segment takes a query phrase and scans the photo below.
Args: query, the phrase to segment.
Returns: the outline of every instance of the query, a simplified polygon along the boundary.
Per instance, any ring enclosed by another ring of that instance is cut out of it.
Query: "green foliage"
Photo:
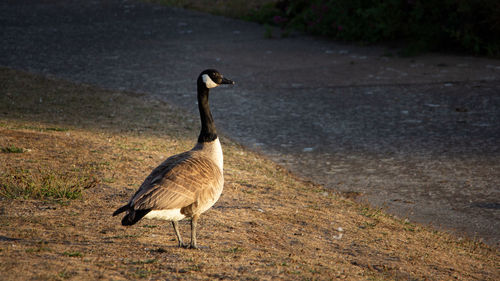
[[[405,44],[405,52],[409,54],[425,51],[463,51],[478,55],[500,56],[500,1],[494,0],[445,0],[439,1],[423,0],[289,0],[265,6],[251,13],[250,18],[259,22],[280,26],[284,30],[292,29],[307,32],[312,34],[326,36],[341,40],[358,42],[364,44],[382,42],[400,42]]]
[[[44,130],[49,131],[53,131],[64,132],[69,130],[67,128],[51,127],[46,127],[48,128],[44,128]]]
[[[233,253],[231,254],[239,253],[244,251],[244,249],[239,247],[233,247],[235,248],[231,248],[223,250],[223,252],[228,253]]]
[[[158,260],[155,258],[152,259],[140,260],[131,261],[130,264],[135,264],[133,265],[142,264],[151,264],[156,262]]]
[[[62,254],[69,257],[83,257],[83,254],[77,251],[73,252],[70,252],[66,251]]]
[[[96,179],[89,175],[71,175],[73,174],[44,170],[34,170],[13,169],[0,173],[0,197],[8,198],[57,199],[76,199],[81,198],[83,189],[93,187],[96,183]]]
[[[270,25],[266,24],[265,25],[265,38],[269,39],[273,38],[273,36],[272,27]]]
[[[1,152],[6,153],[22,153],[26,151],[22,148],[17,147],[13,145],[6,147],[2,147],[0,150]]]

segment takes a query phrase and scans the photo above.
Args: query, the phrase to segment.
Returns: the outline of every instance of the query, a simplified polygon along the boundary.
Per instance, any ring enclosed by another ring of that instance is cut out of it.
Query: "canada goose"
[[[197,222],[201,214],[213,206],[222,193],[224,180],[223,175],[223,157],[222,150],[210,110],[208,101],[210,88],[214,88],[222,84],[235,84],[231,80],[224,78],[217,70],[209,69],[201,72],[197,80],[197,97],[201,123],[201,129],[197,144],[190,150],[170,157],[153,170],[127,204],[117,209],[112,215],[115,216],[126,211],[127,213],[122,220],[122,225],[127,226],[134,224],[144,217],[150,219],[159,219],[171,221],[178,240],[179,247],[197,248],[196,231]],[[184,244],[178,229],[178,221],[187,217],[191,219],[191,245]]]

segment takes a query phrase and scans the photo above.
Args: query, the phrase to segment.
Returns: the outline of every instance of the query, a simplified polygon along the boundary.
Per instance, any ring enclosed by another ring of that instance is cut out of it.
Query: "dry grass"
[[[36,280],[143,279],[217,279],[266,280],[270,279],[311,280],[347,279],[352,280],[498,280],[500,264],[498,251],[476,241],[456,237],[389,216],[382,211],[361,205],[312,183],[303,181],[274,163],[223,137],[225,157],[225,189],[219,202],[201,218],[198,243],[207,248],[199,250],[178,249],[170,223],[155,221],[143,221],[132,227],[121,227],[119,218],[111,216],[112,211],[128,199],[150,170],[168,156],[190,148],[196,139],[198,123],[167,104],[137,94],[102,90],[94,87],[47,79],[8,69],[0,69],[0,147],[23,148],[21,153],[0,152],[1,189],[9,179],[28,176],[37,185],[44,182],[44,178],[54,174],[60,184],[79,177],[92,179],[78,185],[82,196],[72,201],[64,196],[3,196],[0,200],[0,269],[3,280]],[[188,221],[181,224],[182,233],[188,238]]]

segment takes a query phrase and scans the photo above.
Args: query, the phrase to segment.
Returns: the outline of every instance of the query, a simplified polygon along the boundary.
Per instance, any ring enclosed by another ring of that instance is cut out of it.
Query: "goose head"
[[[197,82],[199,86],[207,88],[207,89],[214,88],[222,84],[233,84],[235,83],[231,80],[226,78],[216,70],[214,69],[209,69],[205,70],[200,74]]]

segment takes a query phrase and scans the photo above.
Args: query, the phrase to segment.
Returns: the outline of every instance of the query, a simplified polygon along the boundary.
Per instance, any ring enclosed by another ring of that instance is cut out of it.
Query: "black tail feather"
[[[128,214],[124,216],[121,222],[123,226],[129,226],[134,224],[140,220],[152,210],[135,210],[131,209]],[[119,211],[121,209],[120,207]]]
[[[115,216],[129,209],[131,207],[128,205],[129,204],[125,205],[116,210],[113,214],[113,216]]]

